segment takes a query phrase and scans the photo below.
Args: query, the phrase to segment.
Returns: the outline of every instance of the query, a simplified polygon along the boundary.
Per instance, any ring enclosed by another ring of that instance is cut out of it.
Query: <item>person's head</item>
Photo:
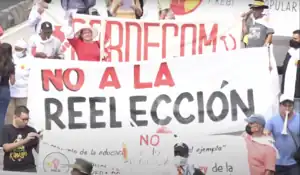
[[[290,47],[297,49],[300,48],[300,29],[298,30],[293,31],[292,39],[290,41]]]
[[[94,28],[87,24],[80,24],[78,27],[77,31],[75,33],[76,36],[80,39],[85,42],[92,42],[94,38],[98,35],[98,31]]]
[[[71,172],[71,175],[91,175],[92,173],[93,168],[93,164],[92,163],[80,158],[78,158],[74,161],[76,162],[72,165],[70,166],[73,168]]]
[[[12,48],[11,44],[7,43],[2,43],[1,46],[1,56],[7,59],[11,59],[12,57]]]
[[[254,0],[254,3],[253,4],[249,4],[250,9],[254,10],[253,11],[253,16],[256,18],[258,18],[262,16],[263,14],[264,9],[268,9],[269,8],[268,6],[264,4],[264,0]]]
[[[15,55],[20,58],[22,58],[26,56],[26,52],[28,47],[27,43],[22,39],[20,40],[18,40],[15,45],[14,49],[15,51]]]
[[[183,166],[187,164],[187,162],[189,155],[189,148],[187,144],[183,143],[178,143],[174,145],[174,162],[175,166]]]
[[[287,113],[292,114],[293,112],[294,106],[294,102],[293,98],[288,96],[284,94],[282,96],[281,94],[280,101],[280,105],[279,109],[280,115],[284,117],[286,114]]]
[[[44,40],[48,40],[51,36],[53,32],[53,27],[51,23],[49,22],[44,22],[41,24],[41,28],[40,35],[43,41]]]
[[[252,115],[246,119],[245,120],[247,123],[245,131],[248,132],[246,133],[250,135],[257,134],[261,134],[263,133],[266,122],[264,117],[262,115],[256,114],[254,114]]]
[[[30,112],[28,108],[25,106],[17,106],[14,112],[14,118],[13,118],[15,127],[22,128],[26,127],[29,121],[29,112]]]

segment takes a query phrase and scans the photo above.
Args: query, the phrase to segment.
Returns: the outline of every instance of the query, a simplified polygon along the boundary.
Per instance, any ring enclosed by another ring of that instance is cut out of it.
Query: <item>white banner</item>
[[[153,168],[158,164],[144,165],[140,165],[138,159],[141,148],[137,148],[134,144],[141,141],[139,135],[146,134],[144,141],[149,144],[158,145],[157,141],[158,137],[151,133],[161,133],[160,126],[164,126],[173,133],[163,138],[160,151],[164,150],[164,155],[157,158],[146,156],[148,161],[163,163],[165,156],[172,158],[172,150],[168,149],[175,144],[173,134],[178,136],[191,147],[199,148],[204,147],[213,147],[222,144],[230,145],[227,151],[213,155],[213,159],[207,159],[212,155],[208,154],[198,157],[196,153],[190,159],[192,163],[211,174],[219,174],[221,170],[234,175],[247,174],[245,167],[238,166],[239,163],[246,164],[244,142],[235,140],[217,139],[203,137],[203,140],[194,140],[208,134],[217,134],[244,131],[244,119],[254,113],[258,113],[267,117],[271,117],[273,104],[272,79],[268,68],[269,64],[267,48],[254,48],[187,58],[180,58],[161,63],[157,62],[151,62],[136,64],[118,64],[114,65],[102,63],[79,62],[58,60],[34,60],[29,83],[29,94],[28,105],[31,110],[31,123],[37,130],[44,129],[45,133],[41,154],[42,158],[46,160],[47,154],[58,151],[55,149],[63,148],[57,156],[63,154],[69,161],[73,161],[83,149],[88,152],[95,148],[103,154],[107,154],[106,149],[119,150],[124,144],[130,147],[130,157],[133,167],[139,165],[141,170],[146,168],[150,174],[170,174],[174,169],[171,163],[160,168]],[[101,159],[101,163],[117,168],[125,174],[132,171],[138,173],[139,169],[135,169],[124,163],[123,151],[119,157]],[[100,157],[84,156],[83,157],[99,162]],[[66,148],[76,150],[76,154],[65,152]],[[240,154],[232,155],[233,151],[238,151]],[[58,133],[61,133],[58,140]]]
[[[108,133],[98,130],[90,130],[84,133],[80,130],[58,131],[47,131],[44,135],[44,140],[41,145],[39,157],[39,172],[54,172],[63,174],[67,174],[71,169],[65,165],[74,163],[76,158],[83,158],[90,161],[94,164],[93,174],[97,175],[104,174],[117,174],[126,175],[130,174],[163,175],[173,175],[177,173],[176,171],[174,155],[174,146],[178,140],[173,137],[173,134],[155,133],[146,133],[132,129],[127,129],[122,132],[119,130],[113,130]],[[188,165],[200,170],[207,175],[221,174],[242,175],[249,175],[248,154],[246,143],[243,137],[239,136],[201,136],[198,134],[194,134],[189,137],[196,137],[199,139],[191,139],[187,142],[183,141],[189,148]],[[55,136],[58,136],[64,140],[63,142]],[[75,142],[76,139],[76,144],[69,144]],[[84,134],[88,132],[88,136]]]
[[[241,34],[241,22],[233,23],[228,23],[225,21],[220,20],[206,21],[206,20],[195,22],[161,21],[151,21],[109,18],[104,20],[97,16],[77,15],[73,21],[74,31],[78,28],[81,23],[89,24],[99,30],[99,36],[95,39],[101,41],[101,47],[105,44],[108,55],[107,61],[118,62],[131,62],[153,60],[160,60],[163,58],[171,58],[177,56],[190,56],[218,52],[235,50],[240,48]],[[54,36],[58,37],[63,43],[62,49],[65,54],[65,59],[77,59],[76,53],[72,50],[70,45],[64,36],[62,26],[64,24],[55,24]],[[100,39],[101,32],[105,32],[106,39]],[[106,27],[101,26],[105,21]]]
[[[221,20],[225,22],[233,24],[234,23],[241,20],[240,16],[243,12],[247,12],[249,9],[248,5],[253,3],[253,0],[171,0],[171,8],[175,14],[175,19],[187,22],[187,21],[191,21],[195,22],[198,20],[203,21],[205,20],[210,21]],[[293,31],[299,28],[299,20],[300,0],[265,0],[265,4],[269,6],[269,9],[266,9],[265,12],[269,17],[270,26],[274,27],[275,35],[284,36],[291,36],[292,32]],[[144,19],[153,19],[153,13],[158,13],[158,11],[154,8],[157,1],[147,1],[146,5],[144,9],[145,13]],[[287,23],[286,19],[296,22],[291,22]]]

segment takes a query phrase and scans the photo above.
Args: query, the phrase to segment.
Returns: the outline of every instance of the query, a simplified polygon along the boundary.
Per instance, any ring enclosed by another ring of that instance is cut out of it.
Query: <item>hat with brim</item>
[[[264,1],[261,1],[257,0],[256,2],[255,0],[253,4],[249,4],[249,7],[252,8],[259,8],[268,9],[269,7],[270,6],[265,5]]]
[[[266,123],[265,119],[262,115],[258,114],[254,114],[244,120],[248,123],[255,123],[259,124],[264,127]]]
[[[93,164],[92,163],[80,158],[77,158],[74,164],[69,165],[70,167],[79,171],[84,174],[89,175],[93,174],[92,173],[93,168]]]
[[[98,32],[97,29],[94,28],[87,24],[80,24],[82,25],[78,26],[77,30],[75,32],[75,36],[80,36],[82,30],[87,29],[91,31],[92,33],[92,37],[93,39],[97,37],[98,36]]]

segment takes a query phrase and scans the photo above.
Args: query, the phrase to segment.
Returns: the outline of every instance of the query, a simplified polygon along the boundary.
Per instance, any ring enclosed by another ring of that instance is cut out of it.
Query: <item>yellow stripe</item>
[[[254,5],[259,6],[264,6],[266,4],[264,2],[258,1],[254,1]]]
[[[185,0],[184,4],[184,8],[185,12],[187,12],[194,9],[199,2],[201,0]]]

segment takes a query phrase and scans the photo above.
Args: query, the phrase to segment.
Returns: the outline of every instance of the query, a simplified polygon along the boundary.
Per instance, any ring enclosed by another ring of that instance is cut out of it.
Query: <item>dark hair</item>
[[[15,115],[19,117],[21,114],[22,113],[29,114],[30,111],[29,110],[26,106],[17,106],[14,112]]]
[[[300,36],[300,29],[293,31],[293,34],[299,34]]]
[[[48,3],[48,4],[52,2],[52,0],[44,0],[44,2]]]
[[[12,56],[12,46],[8,43],[2,43],[0,46],[0,75],[3,76],[7,76],[13,72],[14,72],[14,66]]]

